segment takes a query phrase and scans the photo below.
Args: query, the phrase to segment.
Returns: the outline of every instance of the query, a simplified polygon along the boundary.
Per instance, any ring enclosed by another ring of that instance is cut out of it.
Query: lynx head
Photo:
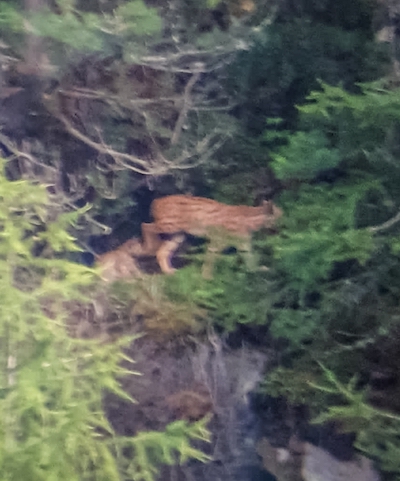
[[[121,245],[119,249],[123,250],[129,254],[135,256],[135,255],[139,255],[141,254],[143,250],[143,246],[141,240],[138,238],[131,238],[123,244]]]

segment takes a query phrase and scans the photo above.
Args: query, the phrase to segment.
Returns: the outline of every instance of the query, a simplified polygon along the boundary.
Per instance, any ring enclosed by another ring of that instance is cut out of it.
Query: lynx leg
[[[129,270],[130,272],[130,276],[134,275],[136,277],[142,278],[144,277],[143,273],[139,267],[135,259],[131,257],[130,258],[130,262],[128,265]]]
[[[134,276],[136,278],[144,278],[143,273],[139,268],[135,261],[131,256],[127,254],[127,255],[124,259],[124,265],[120,267],[119,272],[121,278],[126,278]]]
[[[142,232],[142,236],[143,242],[142,241],[143,250],[143,254],[151,255],[155,255],[159,248],[162,243],[156,225],[153,223],[142,223],[141,228]]]
[[[246,267],[249,271],[254,271],[257,267],[257,261],[252,250],[252,246],[251,235],[247,235],[242,237],[242,239],[236,244],[236,248],[238,252],[244,260]]]
[[[213,277],[213,273],[215,261],[219,249],[210,245],[209,245],[206,252],[205,259],[203,263],[202,270],[202,277],[207,280],[211,280]]]
[[[241,250],[243,253],[244,260],[246,266],[249,271],[253,271],[257,270],[257,261],[255,256],[252,250],[251,242],[250,238],[249,240],[247,240],[241,244]]]
[[[160,248],[158,249],[156,254],[157,260],[161,269],[163,273],[169,274],[173,273],[175,270],[171,265],[170,261],[174,253],[185,238],[185,235],[179,234],[174,236],[170,239],[163,242]]]
[[[256,259],[252,251],[248,251],[244,252],[244,258],[246,266],[249,271],[253,271],[257,270],[257,264]]]

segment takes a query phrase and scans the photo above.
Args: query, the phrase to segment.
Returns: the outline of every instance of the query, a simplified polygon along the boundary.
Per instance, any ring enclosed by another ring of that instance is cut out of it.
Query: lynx
[[[273,228],[276,222],[282,215],[282,210],[271,201],[264,201],[261,206],[253,207],[242,205],[234,206],[225,204],[206,198],[183,195],[173,195],[154,200],[151,206],[151,211],[154,221],[148,224],[142,224],[143,245],[145,250],[155,253],[157,260],[162,272],[169,274],[174,272],[170,262],[173,255],[185,238],[185,234],[210,238],[205,264],[203,264],[203,277],[210,278],[216,253],[226,247],[233,246],[248,253],[251,249],[251,237],[252,233],[264,227]],[[168,239],[161,241],[160,235],[166,235]]]
[[[97,257],[97,265],[100,267],[102,279],[106,282],[112,282],[119,279],[131,277],[142,277],[142,273],[137,265],[135,260],[132,256],[140,256],[144,251],[142,243],[138,238],[132,238],[127,241],[118,248],[112,251],[110,251]]]

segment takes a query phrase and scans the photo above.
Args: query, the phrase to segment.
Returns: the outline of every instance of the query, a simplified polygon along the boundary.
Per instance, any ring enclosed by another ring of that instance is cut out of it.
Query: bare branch
[[[54,97],[46,96],[44,99],[46,107],[64,126],[68,133],[75,137],[101,154],[110,156],[119,166],[133,171],[142,175],[163,175],[172,170],[179,170],[188,169],[200,164],[209,156],[210,152],[206,152],[215,138],[220,133],[209,134],[199,141],[196,144],[190,151],[184,151],[182,155],[172,161],[165,158],[157,148],[156,158],[150,159],[144,159],[130,154],[117,151],[104,142],[96,142],[73,126],[71,122],[62,114],[60,113]],[[186,86],[184,96],[184,103],[186,102],[181,112],[176,125],[173,137],[177,141],[186,115],[190,107],[190,92],[203,71],[198,69]],[[217,142],[212,148],[212,153],[220,146],[222,142]],[[142,111],[144,119],[147,125],[148,119],[146,112]],[[154,146],[158,145],[153,138]],[[148,132],[151,133],[151,129],[147,128]],[[99,131],[98,136],[101,138]]]
[[[100,153],[104,154],[109,155],[115,159],[128,161],[138,165],[143,168],[140,168],[130,164],[126,164],[127,167],[136,172],[145,175],[149,174],[148,170],[146,170],[147,165],[147,161],[144,160],[132,155],[116,151],[109,147],[104,144],[97,143],[82,133],[74,127],[65,116],[61,114],[56,112],[52,108],[51,113],[56,116],[57,119],[61,121],[66,129],[71,135],[80,140],[87,145],[91,147]]]
[[[46,165],[35,159],[35,157],[28,153],[20,150],[18,148],[9,138],[0,132],[0,141],[8,150],[14,154],[14,158],[24,158],[34,164],[54,174],[58,174],[58,170],[56,168]]]
[[[66,97],[73,98],[85,98],[91,100],[102,100],[108,102],[114,101],[120,103],[122,99],[117,95],[113,95],[106,92],[83,88],[74,88],[73,90],[69,90],[59,89],[58,93]],[[144,98],[128,99],[129,104],[135,106],[142,106],[149,105],[162,102],[169,103],[174,103],[181,100],[181,96],[177,95],[176,96],[166,97],[148,98]]]
[[[183,103],[182,108],[177,120],[171,140],[171,145],[175,145],[178,141],[180,136],[185,119],[192,103],[191,100],[191,92],[195,84],[201,76],[202,70],[199,69],[198,71],[194,73],[190,79],[185,87],[183,97]]]
[[[396,215],[387,221],[380,225],[368,228],[369,231],[374,233],[377,232],[384,230],[385,230],[391,227],[395,224],[400,221],[400,210]]]

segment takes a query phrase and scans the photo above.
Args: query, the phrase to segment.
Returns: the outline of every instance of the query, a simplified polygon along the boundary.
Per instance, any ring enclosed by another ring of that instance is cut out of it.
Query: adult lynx
[[[203,267],[203,277],[212,277],[212,266],[216,252],[228,246],[234,246],[243,251],[250,252],[251,248],[251,237],[252,233],[264,227],[271,229],[282,215],[282,210],[271,201],[264,201],[261,206],[253,207],[242,205],[234,206],[221,203],[207,198],[184,195],[173,195],[154,200],[151,206],[151,211],[154,221],[148,224],[142,224],[143,243],[144,249],[150,252],[155,252],[161,270],[165,273],[170,273],[174,272],[170,262],[174,253],[185,238],[185,234],[210,238],[206,261]],[[166,235],[167,239],[160,243],[160,235]]]

